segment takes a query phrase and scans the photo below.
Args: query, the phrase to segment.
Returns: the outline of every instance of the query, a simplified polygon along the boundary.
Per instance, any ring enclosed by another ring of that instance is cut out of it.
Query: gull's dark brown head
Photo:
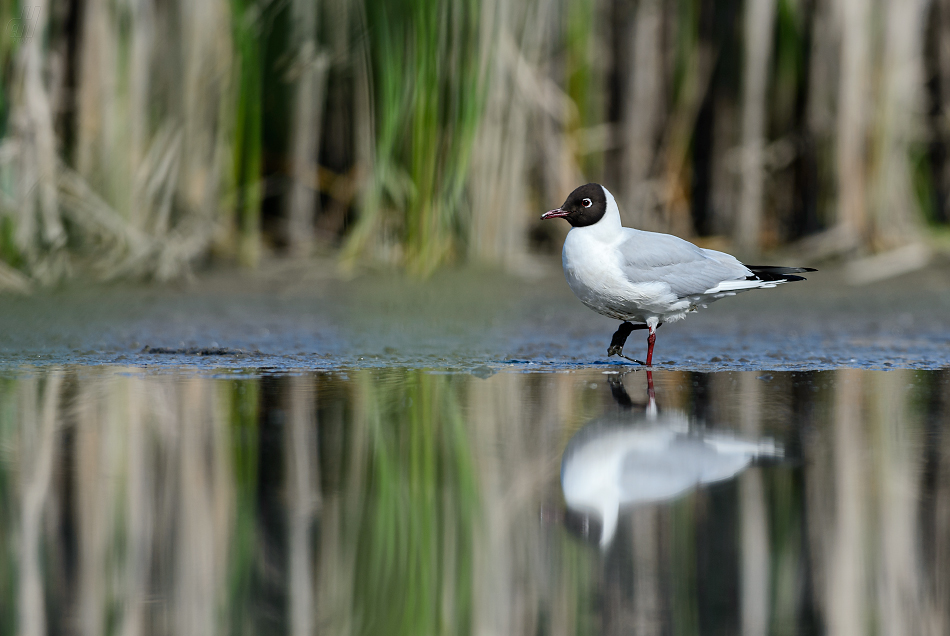
[[[575,189],[568,197],[559,209],[551,210],[542,215],[541,219],[564,218],[574,227],[583,227],[595,224],[603,217],[607,209],[607,198],[603,187],[595,183],[589,183]]]

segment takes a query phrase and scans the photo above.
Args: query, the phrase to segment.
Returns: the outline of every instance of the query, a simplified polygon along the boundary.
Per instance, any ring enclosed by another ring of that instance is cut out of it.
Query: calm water
[[[274,374],[259,370],[203,371],[77,366],[7,369],[0,381],[0,633],[155,634],[269,633],[320,634],[944,634],[950,622],[950,371],[654,372],[655,408],[643,370],[620,375],[603,366],[558,373],[447,373],[415,368],[362,369]]]

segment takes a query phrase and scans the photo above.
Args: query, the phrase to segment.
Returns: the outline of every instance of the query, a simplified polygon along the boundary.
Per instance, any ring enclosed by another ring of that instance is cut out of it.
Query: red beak
[[[564,217],[570,214],[570,212],[559,209],[556,209],[548,211],[541,216],[541,220],[545,220],[555,218]]]

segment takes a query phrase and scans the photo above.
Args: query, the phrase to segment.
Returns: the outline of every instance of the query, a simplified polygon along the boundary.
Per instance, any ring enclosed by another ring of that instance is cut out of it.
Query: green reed
[[[273,16],[289,14],[288,4],[266,0],[176,0],[158,3],[80,3],[76,21],[54,10],[45,24],[13,25],[32,5],[24,1],[0,3],[0,262],[39,283],[89,271],[99,276],[174,278],[211,255],[255,266],[270,242],[279,254],[288,240],[279,211],[286,209],[288,175],[309,191],[299,214],[312,214],[327,246],[341,244],[344,264],[385,261],[422,275],[465,256],[507,266],[523,260],[534,227],[526,211],[551,205],[575,179],[613,180],[605,152],[626,153],[616,133],[627,124],[615,94],[627,96],[630,59],[614,59],[602,36],[623,3],[453,0],[340,0],[318,4],[317,59],[329,61],[331,102],[312,105],[313,126],[344,124],[345,131],[320,132],[320,166],[292,165],[289,139],[306,128],[292,122],[288,75],[288,47],[268,25]],[[923,18],[894,35],[883,7],[867,20],[828,25],[825,4],[778,1],[769,85],[767,138],[787,159],[770,163],[762,215],[766,247],[842,222],[837,199],[851,197],[855,237],[870,252],[921,239],[918,216],[945,223],[942,205],[950,179],[939,158],[950,137],[945,120],[922,113],[941,112],[947,97],[928,94],[927,76],[950,85],[950,64],[919,44],[928,37]],[[738,144],[736,101],[741,64],[721,62],[723,51],[741,51],[743,8],[675,0],[655,9],[662,14],[662,76],[645,102],[664,112],[643,144],[655,147],[646,179],[656,183],[667,229],[684,235],[732,225],[733,184],[718,184],[715,195],[699,195],[691,181]],[[868,112],[840,116],[839,81],[824,69],[841,66],[843,33],[860,34],[876,52],[841,78],[862,75],[853,93]],[[691,152],[700,107],[714,82],[720,104],[711,128],[718,157]],[[39,47],[37,80],[24,92],[21,31],[28,27]],[[840,163],[834,158],[843,138],[863,140]],[[12,126],[18,107],[44,122]],[[717,218],[694,224],[689,212],[702,209]],[[816,173],[802,189],[798,174],[812,164]],[[52,131],[53,143],[40,145],[38,132]],[[331,205],[317,205],[315,191]]]
[[[12,30],[8,28],[11,23],[19,14],[19,2],[7,2],[0,5],[0,46],[0,67],[5,77],[9,74],[12,63],[12,56],[16,49],[16,42],[13,38]],[[10,102],[8,92],[10,88],[6,82],[0,80],[0,143],[4,140],[8,134]],[[0,193],[9,194],[4,188],[4,184],[0,182]]]
[[[479,42],[480,3],[474,0],[444,3],[433,0],[388,2],[381,0],[370,0],[366,5],[370,47],[376,93],[375,119],[377,128],[376,171],[371,180],[360,220],[348,242],[346,254],[349,261],[365,254],[372,241],[398,245],[402,262],[414,273],[427,274],[452,257],[464,229],[464,187],[474,139],[484,102],[479,91],[485,74],[480,65]]]
[[[263,3],[256,0],[231,0],[236,70],[235,74],[236,90],[236,105],[233,125],[232,176],[236,197],[233,203],[236,219],[238,261],[245,265],[254,267],[261,257],[260,212],[262,197],[262,111],[264,62],[262,48],[262,19]]]
[[[565,84],[567,93],[577,107],[579,116],[573,124],[581,129],[588,128],[604,121],[604,90],[606,78],[602,52],[598,48],[598,42],[602,40],[596,35],[608,23],[595,4],[584,0],[573,0],[567,3],[564,35],[566,54]],[[585,174],[595,175],[601,173],[603,154],[596,151],[579,158]]]
[[[22,254],[15,240],[15,225],[13,211],[9,208],[16,195],[16,185],[14,167],[0,158],[0,267],[5,263],[15,268],[22,267]],[[13,34],[9,26],[20,13],[19,1],[0,4],[0,77],[7,78],[13,75],[13,66],[18,42],[12,38]],[[3,78],[0,82],[0,148],[9,139],[11,122],[11,106],[10,91],[14,87]]]

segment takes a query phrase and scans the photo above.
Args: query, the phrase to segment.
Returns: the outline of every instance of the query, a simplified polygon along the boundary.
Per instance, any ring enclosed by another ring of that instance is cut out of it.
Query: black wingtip
[[[754,276],[749,278],[765,281],[784,281],[789,282],[803,280],[807,280],[803,277],[794,275],[794,274],[818,271],[814,268],[804,267],[759,266],[753,265],[744,265],[752,272]]]

